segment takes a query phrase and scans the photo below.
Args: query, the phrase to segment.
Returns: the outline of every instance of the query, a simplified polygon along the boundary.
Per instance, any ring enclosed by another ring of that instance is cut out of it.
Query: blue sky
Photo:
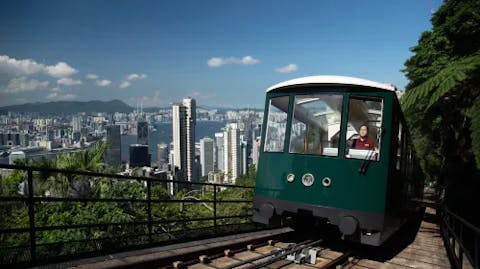
[[[0,2],[0,106],[39,101],[70,100],[103,100],[120,99],[132,105],[142,101],[145,106],[163,106],[187,96],[196,97],[198,105],[213,105],[233,107],[262,107],[266,88],[278,82],[302,76],[326,74],[355,76],[378,81],[392,83],[403,89],[407,82],[401,71],[404,62],[411,54],[409,48],[415,45],[421,33],[430,28],[431,10],[437,8],[441,1],[427,0],[378,1],[371,0],[357,1],[286,1],[274,0],[229,1],[225,0],[209,1],[87,1],[31,1],[13,0]]]

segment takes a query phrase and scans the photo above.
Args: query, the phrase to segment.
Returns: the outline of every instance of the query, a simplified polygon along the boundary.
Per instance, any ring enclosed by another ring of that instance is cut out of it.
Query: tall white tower
[[[181,172],[181,176],[184,180],[191,181],[198,181],[194,178],[195,152],[195,136],[196,114],[196,103],[194,99],[188,98],[184,98],[181,103],[177,103],[172,105],[172,129],[174,153],[173,154],[174,158],[173,163]]]
[[[234,184],[236,179],[241,173],[241,162],[240,139],[240,131],[236,123],[231,123],[226,126],[224,133],[224,153],[225,177],[225,181]]]

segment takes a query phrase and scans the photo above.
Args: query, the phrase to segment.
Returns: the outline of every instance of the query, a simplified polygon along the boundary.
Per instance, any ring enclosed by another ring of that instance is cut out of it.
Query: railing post
[[[31,262],[34,264],[36,261],[36,248],[35,227],[35,221],[34,200],[33,175],[33,173],[31,169],[28,169],[27,172],[28,195],[28,208],[29,222],[30,244],[30,250]]]
[[[458,246],[459,250],[459,259],[460,269],[464,268],[463,267],[463,249],[460,244],[460,243],[464,243],[463,238],[463,224],[461,223],[459,223],[459,237],[460,237]]]
[[[214,202],[213,206],[214,208],[213,212],[214,216],[214,233],[217,234],[217,187],[218,186],[214,185],[214,190],[213,188],[214,194],[213,193]]]
[[[480,249],[479,250],[478,241],[478,235],[474,236],[474,260],[473,264],[474,268],[479,268],[479,257],[478,257]]]
[[[150,245],[153,242],[152,237],[152,221],[151,202],[151,180],[147,178],[147,205],[148,223],[148,235]]]

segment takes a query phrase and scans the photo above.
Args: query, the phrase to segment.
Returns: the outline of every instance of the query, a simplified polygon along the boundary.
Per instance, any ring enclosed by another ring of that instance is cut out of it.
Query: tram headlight
[[[295,177],[295,175],[291,173],[289,173],[286,178],[289,183],[290,181],[290,183],[294,181]]]
[[[312,174],[308,173],[307,173],[302,176],[302,181],[303,185],[304,185],[308,187],[313,185],[314,181],[314,176]]]

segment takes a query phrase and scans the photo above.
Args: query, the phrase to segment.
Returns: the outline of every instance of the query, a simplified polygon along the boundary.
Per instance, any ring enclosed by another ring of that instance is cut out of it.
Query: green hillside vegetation
[[[472,205],[477,204],[480,190],[480,0],[451,0],[445,2],[435,13],[432,18],[432,30],[424,32],[419,39],[418,44],[410,50],[415,54],[406,61],[404,72],[410,81],[406,88],[406,93],[402,101],[421,162],[422,167],[430,182],[435,183],[439,192],[445,189],[445,201],[448,207],[472,221],[476,219],[476,211]]]
[[[213,226],[213,220],[191,221],[186,220],[213,217],[213,202],[195,203],[191,200],[213,200],[213,186],[206,186],[196,191],[188,192],[184,189],[171,197],[162,184],[152,183],[151,200],[165,200],[152,203],[152,220],[160,222],[153,225],[153,242],[181,239],[186,236],[200,236],[194,229]],[[149,243],[147,224],[132,225],[118,225],[101,227],[51,230],[36,233],[36,243],[45,245],[37,247],[37,255],[39,259],[82,252],[97,251],[109,251],[129,246]],[[148,220],[147,202],[88,202],[54,201],[35,203],[35,227],[108,223],[142,222]],[[145,181],[93,177],[55,173],[34,172],[34,193],[35,197],[144,199],[147,197],[147,187]],[[114,170],[103,162],[105,144],[99,143],[88,151],[62,154],[56,161],[43,160],[19,164],[37,167],[47,167],[72,170],[110,173]],[[0,234],[0,264],[24,261],[29,260],[29,233]],[[9,201],[0,203],[0,229],[29,227],[28,207],[25,202]],[[17,170],[7,177],[0,179],[0,197],[26,197],[26,172]],[[219,203],[217,207],[217,217],[251,214],[251,203]],[[253,189],[227,188],[218,187],[217,200],[252,200]],[[250,217],[233,219],[220,219],[217,224],[220,225],[250,222]],[[243,184],[253,184],[254,171],[250,170],[249,174],[238,180]],[[14,246],[27,246],[22,249],[2,249]],[[167,202],[170,200],[186,200],[183,202]],[[86,243],[77,240],[95,239]],[[214,230],[208,229],[210,233]]]

